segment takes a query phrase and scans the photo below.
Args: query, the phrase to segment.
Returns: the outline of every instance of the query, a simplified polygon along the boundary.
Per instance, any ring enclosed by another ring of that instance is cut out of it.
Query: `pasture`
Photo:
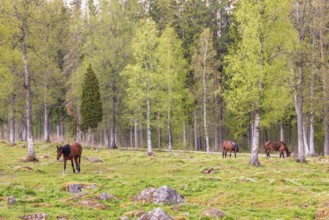
[[[147,187],[158,187],[166,185],[176,190],[185,197],[185,203],[177,205],[165,205],[161,206],[169,215],[177,219],[209,219],[203,216],[203,211],[212,207],[217,208],[223,211],[226,215],[225,219],[314,219],[319,210],[329,210],[329,158],[322,157],[308,158],[308,164],[297,164],[294,158],[279,159],[277,152],[272,154],[268,160],[264,154],[260,155],[260,161],[263,166],[257,168],[248,166],[249,155],[237,153],[237,157],[222,159],[221,153],[211,154],[186,152],[154,152],[156,156],[146,157],[146,151],[133,151],[100,149],[99,150],[83,148],[81,167],[81,173],[77,174],[72,173],[71,166],[68,162],[67,174],[63,175],[63,162],[56,161],[56,145],[50,144],[36,144],[35,148],[39,163],[28,163],[22,162],[27,154],[27,149],[22,147],[24,143],[20,143],[13,147],[9,147],[6,143],[0,143],[0,219],[16,219],[24,214],[41,213],[46,213],[49,219],[56,219],[60,216],[65,216],[71,219],[116,219],[132,211],[140,210],[149,211],[161,205],[134,203],[134,197]],[[115,197],[107,201],[100,201],[106,208],[102,210],[82,206],[80,202],[87,198],[94,198],[105,191]],[[95,188],[86,189],[78,196],[65,191],[65,185],[72,182],[90,184],[96,184]],[[8,205],[8,198],[12,194],[16,199],[16,205]],[[213,168],[213,172],[204,175],[203,170]]]

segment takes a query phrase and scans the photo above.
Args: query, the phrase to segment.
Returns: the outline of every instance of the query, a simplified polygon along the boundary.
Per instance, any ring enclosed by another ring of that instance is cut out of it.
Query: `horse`
[[[81,156],[82,152],[82,148],[80,144],[78,143],[73,143],[62,146],[57,146],[57,159],[58,161],[63,154],[64,168],[63,174],[65,174],[66,170],[66,162],[67,160],[71,160],[72,167],[73,169],[73,173],[77,173],[80,172]],[[74,166],[73,159],[74,159],[76,165],[76,169],[75,171]]]
[[[227,152],[230,151],[230,155],[229,155],[231,158],[231,152],[234,151],[235,159],[236,157],[236,152],[240,151],[239,150],[238,144],[237,143],[233,141],[225,140],[223,143],[222,148],[223,146],[223,150],[222,154],[223,158],[227,156]]]
[[[264,146],[267,157],[268,159],[270,156],[270,151],[279,151],[280,153],[280,157],[284,158],[284,151],[286,151],[287,157],[289,157],[291,152],[288,149],[287,145],[282,141],[267,141]]]

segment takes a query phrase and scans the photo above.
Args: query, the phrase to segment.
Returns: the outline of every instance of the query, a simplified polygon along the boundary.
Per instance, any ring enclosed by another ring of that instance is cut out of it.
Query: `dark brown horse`
[[[82,148],[80,144],[78,143],[72,143],[59,147],[57,145],[57,160],[59,160],[63,153],[64,169],[63,174],[65,174],[66,170],[66,162],[67,160],[71,160],[71,162],[74,174],[76,172],[80,172],[80,166],[81,160]],[[74,166],[73,159],[74,159],[76,165],[76,169],[75,171]]]
[[[270,156],[270,151],[279,151],[280,153],[280,157],[284,158],[284,151],[286,152],[287,156],[288,157],[289,157],[291,152],[289,151],[287,146],[284,142],[280,141],[267,141],[264,146],[267,157],[268,159]]]
[[[229,157],[230,156],[231,158],[231,152],[234,151],[235,159],[236,157],[236,152],[240,151],[239,150],[238,144],[237,143],[233,141],[225,140],[223,143],[223,151],[222,153],[223,159],[225,155],[225,159],[227,155],[228,150],[230,153]]]

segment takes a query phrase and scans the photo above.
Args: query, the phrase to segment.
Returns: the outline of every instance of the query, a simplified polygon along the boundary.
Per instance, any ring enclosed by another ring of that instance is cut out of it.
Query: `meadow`
[[[225,219],[310,219],[321,218],[321,214],[329,210],[329,157],[323,157],[307,158],[308,164],[297,164],[294,158],[278,159],[278,152],[269,159],[264,155],[260,155],[261,167],[252,167],[248,165],[249,157],[247,153],[238,154],[236,158],[222,159],[222,155],[218,153],[207,154],[198,152],[167,152],[155,151],[155,155],[150,157],[146,156],[146,151],[98,149],[83,149],[81,168],[81,173],[73,174],[70,162],[67,166],[67,174],[63,176],[63,162],[56,161],[56,144],[36,144],[35,149],[39,162],[33,163],[23,162],[28,152],[23,142],[11,147],[2,141],[0,149],[0,219],[17,219],[25,214],[46,213],[49,219],[57,219],[61,216],[71,219],[115,219],[137,210],[149,211],[161,206],[165,212],[176,219],[211,219],[204,216],[203,212],[211,207],[217,208],[223,211],[226,215]],[[185,198],[185,203],[177,205],[161,205],[136,203],[134,199],[141,191],[148,187],[159,187],[165,185],[175,189]],[[80,202],[87,198],[94,198],[105,191],[114,196],[109,201],[98,201],[107,207],[103,210],[82,206]],[[95,188],[86,189],[78,196],[65,191],[65,186],[70,183],[96,184]],[[11,194],[16,200],[16,204],[8,205],[8,198]],[[212,168],[212,172],[206,175],[203,171]]]

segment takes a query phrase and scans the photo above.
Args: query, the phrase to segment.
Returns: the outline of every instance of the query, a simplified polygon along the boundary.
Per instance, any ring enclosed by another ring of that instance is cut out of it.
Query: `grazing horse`
[[[230,150],[230,155],[229,155],[231,158],[231,152],[234,151],[235,159],[236,157],[236,152],[240,151],[239,150],[238,144],[237,143],[233,141],[225,140],[223,143],[223,151],[222,153],[223,159],[225,155],[225,159],[227,155],[228,150],[229,152]]]
[[[80,144],[78,143],[73,143],[58,147],[57,145],[57,160],[59,160],[63,153],[64,165],[64,169],[63,174],[65,174],[66,170],[66,162],[67,160],[71,160],[71,162],[74,174],[75,173],[80,172],[80,166],[81,160],[82,148]],[[74,166],[73,159],[74,159],[76,165],[76,169],[75,171]]]
[[[287,157],[289,157],[291,152],[289,151],[287,146],[284,142],[280,141],[267,141],[264,146],[267,157],[268,159],[270,156],[270,151],[279,151],[280,153],[280,157],[284,158],[284,151],[286,151]]]

